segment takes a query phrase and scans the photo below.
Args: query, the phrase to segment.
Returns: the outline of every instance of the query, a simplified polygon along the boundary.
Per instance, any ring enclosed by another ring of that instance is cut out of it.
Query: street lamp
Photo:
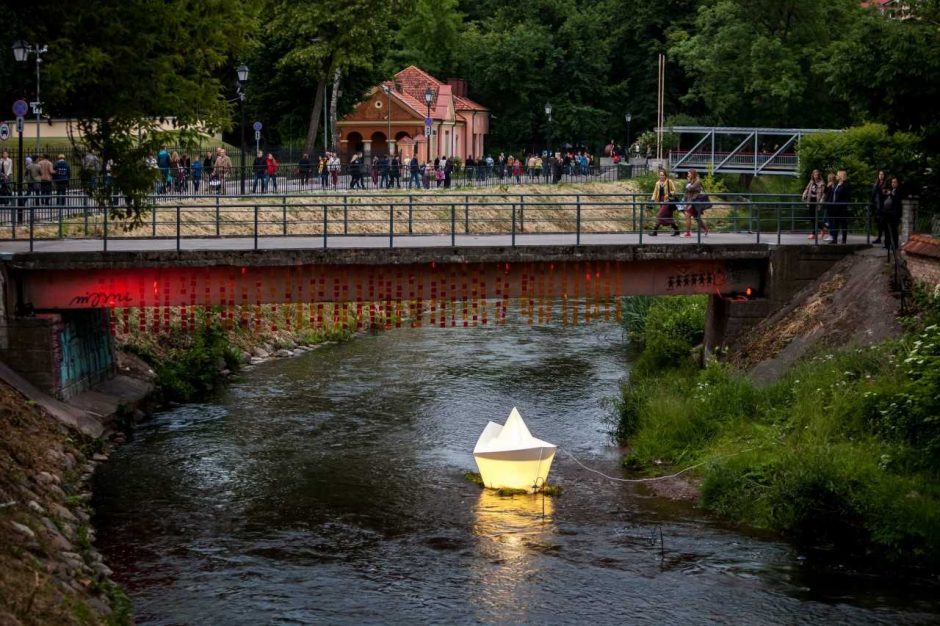
[[[427,119],[431,121],[431,105],[435,95],[433,90],[429,85],[425,92],[424,97],[427,107]],[[431,152],[432,126],[426,123],[426,135],[428,143],[428,155],[427,160],[431,162],[432,154]]]
[[[391,89],[388,84],[383,84],[383,89],[387,97],[386,110],[388,129],[386,140],[386,148],[390,159],[391,156],[391,118],[390,95]]]
[[[625,116],[625,120],[627,125],[627,140],[625,148],[628,155],[630,151],[631,141],[631,129],[632,115],[629,111]]]
[[[30,54],[36,55],[36,100],[30,104],[36,117],[36,152],[38,155],[40,148],[40,124],[41,110],[40,87],[40,66],[42,62],[42,55],[48,51],[47,46],[31,45],[22,40],[17,40],[12,46],[14,57],[17,62],[25,62]]]
[[[237,75],[237,94],[241,103],[240,105],[241,111],[241,156],[240,160],[241,180],[241,195],[244,195],[246,190],[245,169],[245,153],[246,149],[245,132],[245,104],[246,98],[245,85],[247,82],[249,74],[249,69],[247,65],[243,63],[238,66],[236,71]]]
[[[551,103],[546,103],[544,109],[548,121],[547,130],[547,152],[549,159],[552,155],[552,151],[551,146],[552,140],[551,136],[552,124],[552,111],[553,109]]]

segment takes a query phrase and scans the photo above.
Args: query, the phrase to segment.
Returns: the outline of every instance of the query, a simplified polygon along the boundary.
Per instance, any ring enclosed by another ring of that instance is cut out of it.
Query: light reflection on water
[[[605,399],[614,395],[628,368],[619,328],[611,323],[574,327],[534,327],[513,323],[497,328],[395,330],[262,365],[242,374],[215,401],[173,408],[143,425],[97,474],[94,507],[99,546],[119,581],[128,586],[140,624],[447,623],[824,623],[927,623],[940,614],[934,586],[902,585],[806,564],[788,544],[727,529],[687,504],[653,499],[645,488],[609,482],[580,468],[563,453],[555,458],[550,479],[566,490],[559,499],[524,496],[503,499],[464,480],[463,472],[475,469],[471,450],[488,419],[502,423],[516,405],[535,436],[560,445],[591,467],[615,475],[619,457],[607,434]],[[663,529],[665,554],[648,539],[657,528]]]

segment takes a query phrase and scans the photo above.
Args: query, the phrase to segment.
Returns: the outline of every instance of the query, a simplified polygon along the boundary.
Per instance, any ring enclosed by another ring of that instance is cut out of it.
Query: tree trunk
[[[337,119],[336,112],[337,108],[338,94],[341,75],[341,70],[337,67],[334,72],[333,87],[331,96],[330,117],[332,148],[334,152],[338,150],[337,131]]]
[[[312,155],[315,151],[315,144],[319,127],[326,87],[326,80],[322,79],[318,82],[313,109],[311,113],[309,125],[304,147],[304,152]]]

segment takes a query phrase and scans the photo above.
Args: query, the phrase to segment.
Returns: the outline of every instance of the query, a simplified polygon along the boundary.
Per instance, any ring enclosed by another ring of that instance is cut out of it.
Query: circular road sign
[[[0,141],[6,141],[10,136],[10,126],[6,123],[2,123],[0,126]]]
[[[260,121],[256,121],[253,125],[253,129],[256,131],[261,131],[263,126],[261,122]]]
[[[20,117],[25,116],[28,111],[28,103],[24,100],[16,100],[13,105],[13,112],[15,116]]]
[[[433,119],[430,117],[426,117],[424,121],[425,126],[430,128],[433,124]]]

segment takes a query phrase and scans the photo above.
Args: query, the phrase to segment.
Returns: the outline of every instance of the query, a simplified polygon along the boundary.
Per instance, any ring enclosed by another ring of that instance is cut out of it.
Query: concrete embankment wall
[[[109,378],[114,373],[114,359],[106,309],[64,311],[60,313],[37,315],[33,317],[17,317],[0,320],[3,327],[0,333],[0,360],[6,363],[40,390],[62,400],[67,400]]]

